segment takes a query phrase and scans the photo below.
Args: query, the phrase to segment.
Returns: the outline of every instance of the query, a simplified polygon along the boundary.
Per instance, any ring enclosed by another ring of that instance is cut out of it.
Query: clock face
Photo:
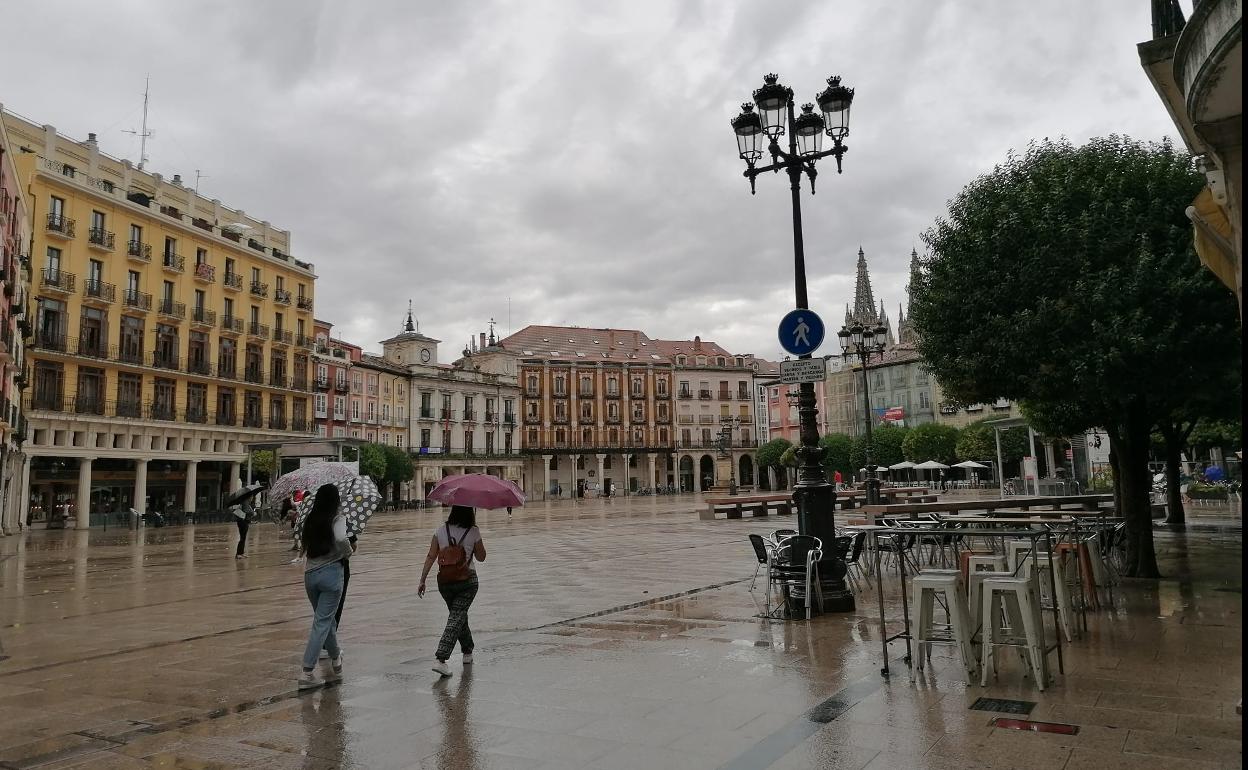
[[[423,363],[428,363],[431,359],[431,352],[427,349],[422,349],[420,353],[420,358]]]

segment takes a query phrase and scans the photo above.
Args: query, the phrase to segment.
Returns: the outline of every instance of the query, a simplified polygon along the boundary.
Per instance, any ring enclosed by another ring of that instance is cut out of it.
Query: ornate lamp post
[[[738,495],[738,487],[735,478],[735,464],[732,459],[731,450],[734,430],[741,425],[741,418],[734,416],[729,416],[721,419],[723,426],[720,430],[718,436],[718,445],[720,456],[728,458],[729,462],[730,477],[728,495]]]
[[[856,356],[862,368],[865,434],[866,503],[870,505],[880,504],[879,481],[876,475],[877,466],[873,463],[871,442],[872,420],[869,393],[868,365],[873,357],[883,358],[887,329],[882,326],[867,328],[857,323],[852,326],[844,327],[838,332],[843,359]]]
[[[789,176],[791,195],[796,309],[809,309],[806,281],[800,199],[803,173],[815,193],[816,161],[834,156],[840,174],[842,163],[854,90],[841,85],[839,76],[829,77],[827,88],[816,96],[819,112],[811,102],[801,106],[801,115],[795,114],[793,90],[778,83],[778,75],[767,74],[762,87],[753,92],[753,103],[743,103],[741,113],[731,121],[738,145],[739,157],[746,162],[745,176],[755,194],[755,180],[761,173],[785,171]],[[798,479],[793,496],[798,508],[798,527],[800,533],[814,535],[830,546],[834,537],[835,487],[826,480],[819,441],[814,383],[801,383],[799,397],[800,438]],[[820,570],[824,583],[825,610],[852,611],[855,600],[844,583],[845,565],[827,546]],[[771,163],[764,166],[757,165],[764,155],[762,140],[766,136]],[[832,139],[832,148],[823,150],[824,135]],[[787,132],[787,150],[781,147],[780,140]],[[810,353],[799,358],[810,359]]]

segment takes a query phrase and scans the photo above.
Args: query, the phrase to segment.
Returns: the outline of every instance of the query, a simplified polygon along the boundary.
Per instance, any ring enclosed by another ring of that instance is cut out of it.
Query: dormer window
[[[683,354],[677,357],[677,364],[682,366],[686,364],[686,358]]]

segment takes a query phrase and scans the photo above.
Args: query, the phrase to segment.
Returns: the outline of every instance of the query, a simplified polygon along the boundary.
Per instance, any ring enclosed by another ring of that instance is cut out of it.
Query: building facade
[[[26,403],[30,424],[26,453],[30,492],[23,499],[29,521],[56,525],[71,517],[80,528],[127,509],[188,511],[219,506],[223,494],[239,482],[239,466],[246,458],[245,442],[310,435],[310,356],[313,345],[313,266],[290,256],[290,234],[195,193],[176,176],[169,180],[102,153],[94,136],[78,142],[10,113],[2,113],[10,143],[22,149],[14,157],[32,211],[32,337],[29,346],[31,384]]]
[[[617,495],[633,489],[676,485],[674,416],[676,411],[673,364],[648,336],[636,330],[546,326],[529,326],[503,340],[499,346],[516,361],[519,379],[525,492],[537,499],[580,494],[593,495],[615,487]]]
[[[409,374],[405,368],[390,362],[385,357],[365,353],[351,371],[352,402],[362,401],[362,438],[368,442],[397,447],[406,451],[408,444],[408,386]],[[353,410],[351,416],[354,420],[357,416]]]
[[[353,364],[361,359],[362,351],[360,347],[332,337],[333,324],[317,319],[314,323],[313,376],[313,415],[316,435],[326,438],[359,438],[358,407],[355,427],[353,432],[349,411],[351,395],[351,369]]]
[[[30,327],[27,311],[30,280],[29,257],[24,251],[30,241],[30,218],[26,199],[4,125],[0,121],[0,292],[0,444],[0,534],[9,535],[20,531],[25,524],[19,514],[25,458],[23,451],[26,430],[21,391],[25,384],[25,350],[24,329]]]
[[[755,372],[753,355],[733,355],[718,345],[695,336],[692,341],[668,340],[652,340],[655,351],[671,360],[676,387],[675,431],[677,475],[680,488],[687,491],[708,491],[712,489],[726,489],[733,483],[746,487],[754,487],[756,474],[754,452],[758,446],[754,412],[755,391],[754,386]]]

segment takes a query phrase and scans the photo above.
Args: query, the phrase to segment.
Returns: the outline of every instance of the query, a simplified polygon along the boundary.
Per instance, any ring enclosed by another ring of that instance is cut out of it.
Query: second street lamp
[[[876,474],[876,466],[872,458],[871,434],[873,421],[871,411],[869,387],[868,366],[873,357],[883,358],[888,330],[882,326],[871,328],[856,323],[852,326],[842,328],[838,333],[843,358],[856,357],[862,367],[865,440],[864,453],[866,504],[875,505],[880,503],[879,480]]]
[[[840,77],[827,78],[828,88],[815,96],[820,112],[815,112],[815,104],[802,105],[800,117],[795,114],[793,90],[779,83],[777,74],[767,74],[763,86],[753,92],[753,103],[743,103],[741,113],[730,122],[737,140],[739,157],[747,164],[744,173],[754,195],[756,179],[761,173],[785,171],[790,180],[794,253],[795,307],[809,310],[801,216],[801,182],[804,174],[815,193],[816,161],[834,156],[840,174],[848,133],[848,119],[854,91],[841,85]],[[800,462],[793,497],[798,509],[798,532],[818,537],[825,543],[825,556],[819,567],[826,611],[853,611],[854,599],[844,581],[846,566],[835,550],[835,487],[829,483],[822,462],[823,453],[819,440],[814,382],[801,383],[799,392],[800,444],[796,452]],[[757,165],[764,155],[762,144],[765,135],[772,163],[764,166]],[[824,135],[832,139],[832,148],[821,149]],[[780,138],[788,133],[787,149],[781,147]],[[798,358],[812,359],[809,353]]]

